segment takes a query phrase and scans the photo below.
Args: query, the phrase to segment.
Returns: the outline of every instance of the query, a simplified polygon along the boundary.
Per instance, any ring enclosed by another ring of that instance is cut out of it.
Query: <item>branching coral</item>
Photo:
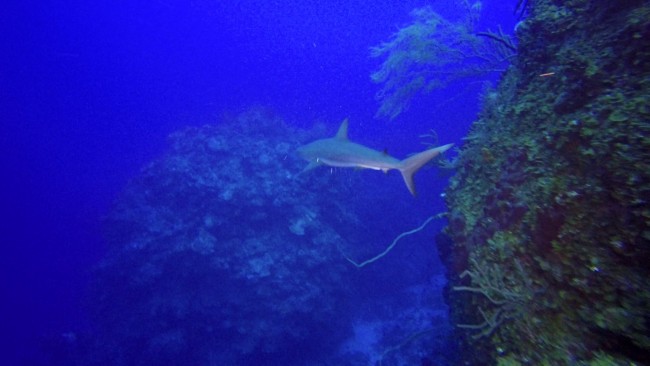
[[[364,267],[382,258],[390,252],[403,237],[414,234],[420,231],[426,227],[429,223],[435,219],[441,218],[446,213],[442,213],[435,215],[428,218],[418,227],[414,229],[404,232],[397,236],[387,248],[383,251],[377,255],[360,263],[352,259],[347,255],[339,248],[339,250],[348,262],[352,263],[355,267],[360,268]]]
[[[502,71],[504,63],[513,55],[515,47],[507,36],[500,31],[496,33],[491,32],[475,33],[474,26],[481,6],[469,6],[465,20],[457,22],[450,22],[428,7],[412,10],[413,23],[400,29],[393,35],[391,40],[371,49],[371,56],[384,59],[381,67],[370,76],[375,83],[382,84],[382,88],[377,95],[381,105],[377,113],[379,117],[393,119],[407,109],[412,98],[419,93],[443,88],[455,81],[485,74],[491,71]]]
[[[471,281],[471,286],[454,286],[453,291],[462,291],[479,294],[489,301],[490,310],[478,309],[483,321],[478,324],[459,324],[457,327],[477,331],[471,337],[475,339],[490,336],[504,321],[520,317],[526,310],[527,305],[532,299],[535,293],[532,282],[525,272],[518,260],[514,261],[517,274],[517,278],[506,278],[506,274],[501,266],[493,265],[480,265],[475,259],[471,259],[473,270],[466,270],[459,277],[464,278],[469,277]]]

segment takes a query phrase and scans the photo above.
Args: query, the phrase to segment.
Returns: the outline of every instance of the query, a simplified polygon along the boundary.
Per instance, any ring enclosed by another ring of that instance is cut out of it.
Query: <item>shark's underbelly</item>
[[[318,162],[329,166],[340,167],[348,167],[361,168],[386,171],[387,170],[394,169],[398,168],[399,162],[398,160],[392,161],[380,161],[348,159],[342,159],[322,158],[317,160]]]

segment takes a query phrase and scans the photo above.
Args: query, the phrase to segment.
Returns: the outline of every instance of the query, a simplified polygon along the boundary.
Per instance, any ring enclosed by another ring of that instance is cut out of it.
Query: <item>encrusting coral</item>
[[[650,259],[650,117],[650,52],[643,42],[650,37],[650,6],[647,1],[618,2],[577,0],[567,1],[539,0],[526,3],[530,14],[517,26],[518,54],[513,66],[505,73],[497,89],[486,93],[483,108],[459,155],[456,171],[446,195],[450,211],[447,232],[453,241],[438,240],[451,283],[447,296],[461,341],[466,364],[526,364],[553,365],[602,364],[602,360],[613,360],[611,364],[630,365],[650,359],[648,263]]]

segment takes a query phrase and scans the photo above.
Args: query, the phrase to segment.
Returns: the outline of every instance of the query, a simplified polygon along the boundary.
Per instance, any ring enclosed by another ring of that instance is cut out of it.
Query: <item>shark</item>
[[[448,144],[420,152],[405,159],[399,160],[383,152],[353,142],[348,139],[348,128],[349,122],[346,118],[341,124],[335,136],[330,138],[320,139],[297,148],[298,155],[309,162],[300,174],[322,165],[346,168],[360,168],[380,170],[386,173],[390,170],[399,170],[410,193],[416,197],[416,191],[413,176],[422,166],[440,154],[451,148],[454,144]]]

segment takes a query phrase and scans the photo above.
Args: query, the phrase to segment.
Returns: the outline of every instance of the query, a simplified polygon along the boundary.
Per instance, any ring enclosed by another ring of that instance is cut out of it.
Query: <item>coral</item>
[[[342,251],[341,252],[345,259],[356,267],[361,268],[374,262],[382,258],[389,253],[402,238],[406,236],[414,234],[420,231],[426,227],[429,223],[435,219],[442,217],[445,214],[440,214],[429,217],[425,220],[420,226],[416,228],[402,233],[397,236],[385,250],[369,259],[363,261],[359,263],[348,256]]]
[[[533,289],[533,285],[519,262],[515,260],[515,267],[517,271],[517,283],[513,282],[512,277],[506,277],[505,269],[492,263],[480,265],[476,260],[471,260],[472,270],[466,270],[460,274],[460,280],[469,277],[471,281],[471,286],[454,286],[451,290],[479,294],[486,299],[490,310],[485,310],[480,307],[478,309],[482,319],[482,323],[474,324],[457,324],[459,328],[468,329],[476,332],[471,338],[489,337],[503,322],[523,317],[531,306],[536,291]]]
[[[306,131],[289,127],[280,118],[262,109],[253,109],[237,116],[224,118],[220,123],[186,128],[171,135],[169,151],[145,166],[126,188],[105,220],[106,240],[111,249],[95,273],[89,305],[93,315],[93,332],[79,335],[68,364],[85,365],[107,364],[118,365],[366,365],[380,358],[387,364],[417,364],[424,356],[440,364],[440,360],[455,357],[444,344],[450,329],[440,291],[443,281],[421,284],[437,269],[428,241],[407,246],[394,245],[384,260],[396,265],[377,265],[358,270],[347,262],[342,253],[361,258],[377,251],[387,233],[393,234],[388,224],[404,218],[411,208],[406,204],[378,217],[369,201],[385,190],[358,190],[359,173],[346,170],[297,177],[304,163],[291,155],[301,144],[327,134],[321,130]],[[373,324],[372,342],[355,337],[357,324]],[[422,226],[397,237],[393,243],[436,222],[431,217]],[[368,222],[376,226],[369,232]]]
[[[303,169],[299,159],[285,159],[299,144],[300,133],[292,131],[277,118],[260,110],[252,110],[226,123],[185,129],[172,135],[170,152],[147,166],[125,191],[105,222],[111,253],[96,274],[92,307],[100,333],[97,337],[99,352],[114,355],[106,362],[134,364],[287,364],[308,364],[331,357],[346,336],[350,321],[341,299],[347,298],[353,289],[351,281],[342,281],[350,269],[336,248],[348,243],[336,230],[332,221],[323,216],[322,211],[328,209],[334,217],[344,216],[354,220],[354,210],[339,196],[348,189],[329,174],[311,177],[311,187],[320,187],[312,193],[290,175]],[[316,342],[309,334],[325,339]]]
[[[371,49],[371,56],[384,59],[380,68],[371,75],[371,80],[383,86],[377,96],[381,104],[376,116],[393,119],[407,109],[412,99],[419,93],[426,93],[436,89],[441,89],[456,81],[471,78],[501,69],[514,54],[514,46],[509,38],[501,32],[474,32],[474,26],[481,9],[478,2],[473,5],[467,4],[466,19],[456,22],[450,22],[428,7],[412,10],[413,23],[400,29],[392,36],[391,40]]]
[[[457,171],[446,193],[450,220],[446,231],[450,237],[443,252],[451,283],[447,296],[458,331],[466,364],[542,364],[556,365],[593,364],[634,364],[650,358],[648,315],[650,292],[647,283],[650,254],[650,213],[647,206],[650,189],[650,130],[647,102],[650,96],[650,53],[640,40],[650,35],[650,7],[643,1],[620,3],[580,0],[565,1],[541,0],[526,3],[529,15],[518,27],[519,48],[515,65],[504,74],[497,89],[484,97],[483,108],[458,157]],[[502,310],[504,303],[514,305]]]

